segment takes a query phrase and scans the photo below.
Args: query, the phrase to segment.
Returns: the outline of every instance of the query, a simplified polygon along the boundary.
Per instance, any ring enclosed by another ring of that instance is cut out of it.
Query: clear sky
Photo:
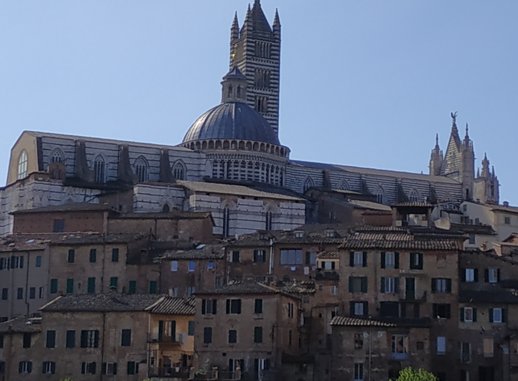
[[[427,173],[430,153],[439,132],[441,149],[445,150],[451,126],[450,112],[458,111],[458,123],[462,138],[466,121],[474,144],[478,168],[485,151],[501,182],[501,199],[518,205],[518,184],[516,154],[518,143],[518,0],[455,0],[325,0],[321,1],[261,0],[263,8],[271,23],[276,7],[280,14],[282,29],[280,130],[281,143],[291,148],[294,159]],[[0,4],[0,123],[2,134],[0,141],[0,178],[5,179],[9,150],[23,130],[35,130],[177,145],[195,118],[220,102],[220,79],[228,71],[229,30],[235,10],[241,23],[249,2],[242,0],[52,0],[2,0]]]

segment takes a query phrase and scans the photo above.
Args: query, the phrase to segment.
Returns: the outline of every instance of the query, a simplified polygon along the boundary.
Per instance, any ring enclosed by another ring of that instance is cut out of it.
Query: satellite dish
[[[433,221],[436,228],[443,230],[449,230],[451,229],[451,225],[450,220],[448,215],[447,215]]]

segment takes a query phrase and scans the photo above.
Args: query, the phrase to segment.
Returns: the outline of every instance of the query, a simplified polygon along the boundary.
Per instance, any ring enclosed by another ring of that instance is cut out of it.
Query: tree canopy
[[[414,369],[409,367],[402,370],[399,375],[396,381],[438,381],[438,379],[431,373],[423,369]]]

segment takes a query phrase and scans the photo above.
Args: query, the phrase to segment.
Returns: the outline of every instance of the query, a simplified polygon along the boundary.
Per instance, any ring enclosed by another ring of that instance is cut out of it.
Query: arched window
[[[165,203],[162,208],[162,213],[168,213],[170,212],[170,208],[168,204],[166,203]]]
[[[23,149],[19,156],[18,160],[18,164],[17,179],[21,179],[26,177],[27,176],[28,168],[28,156],[26,151],[24,150]]]
[[[380,186],[378,186],[378,187],[375,194],[376,200],[376,202],[382,204],[384,201],[384,191],[382,187]]]
[[[179,161],[178,161],[174,164],[173,169],[173,178],[177,180],[184,180],[186,172],[185,167],[183,163]]]
[[[104,158],[100,155],[99,155],[95,158],[94,165],[94,178],[95,182],[101,184],[105,183],[105,163]]]
[[[314,183],[311,177],[307,177],[304,183],[303,192],[305,192],[309,189],[313,187],[314,187]]]
[[[142,156],[140,156],[135,160],[134,167],[136,175],[139,183],[148,181],[149,177],[148,176],[148,163],[146,159]]]
[[[65,159],[64,158],[64,154],[62,150],[58,148],[57,148],[52,151],[52,152],[50,160],[51,163],[64,163]]]
[[[419,194],[417,190],[416,189],[412,189],[410,192],[409,197],[408,197],[410,202],[418,202],[419,200]]]

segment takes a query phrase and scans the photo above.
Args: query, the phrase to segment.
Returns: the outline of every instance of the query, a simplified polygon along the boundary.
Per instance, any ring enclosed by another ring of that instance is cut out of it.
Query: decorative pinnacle
[[[280,18],[278,13],[278,9],[276,8],[274,20],[273,25],[276,26],[280,26]]]
[[[467,122],[466,125],[466,136],[464,137],[469,138],[469,127]]]
[[[436,134],[436,148],[440,147],[439,146],[439,137],[437,132]]]

